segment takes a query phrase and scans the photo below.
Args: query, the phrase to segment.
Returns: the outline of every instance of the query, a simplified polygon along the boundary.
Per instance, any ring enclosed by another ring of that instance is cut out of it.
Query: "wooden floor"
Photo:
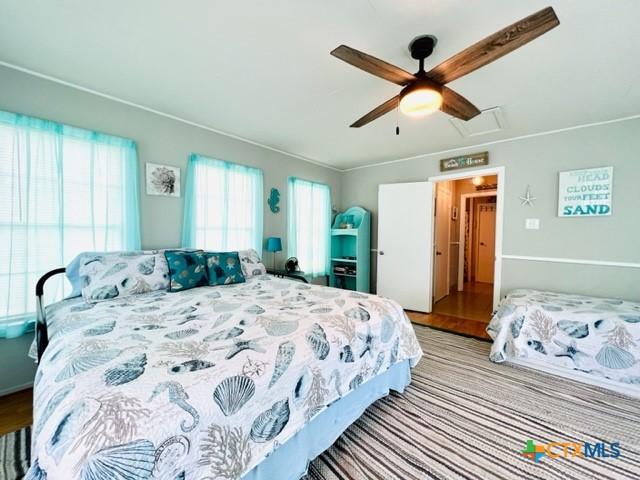
[[[425,314],[420,312],[406,311],[407,315],[413,323],[424,325],[450,332],[478,338],[486,340],[490,340],[489,335],[485,332],[489,321],[467,319],[436,313]]]
[[[23,428],[32,424],[32,389],[27,389],[6,396],[0,397],[0,436]]]
[[[473,282],[468,282],[464,284],[464,289],[461,293],[455,289],[450,292],[451,293],[433,305],[433,312],[436,313],[456,317],[460,319],[466,319],[488,323],[490,321],[493,309],[493,284],[489,283]]]
[[[15,431],[32,424],[32,389],[27,389],[0,398],[0,436]],[[451,332],[483,339],[490,339],[485,330],[488,320],[475,320],[456,317],[439,313],[426,314],[418,312],[407,311],[408,316],[412,322]]]

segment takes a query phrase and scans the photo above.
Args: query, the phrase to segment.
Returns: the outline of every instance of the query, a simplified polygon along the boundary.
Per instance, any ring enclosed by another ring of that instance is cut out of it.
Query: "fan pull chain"
[[[397,136],[400,134],[399,123],[398,119],[399,115],[398,111],[399,109],[399,103],[396,107],[396,134]]]

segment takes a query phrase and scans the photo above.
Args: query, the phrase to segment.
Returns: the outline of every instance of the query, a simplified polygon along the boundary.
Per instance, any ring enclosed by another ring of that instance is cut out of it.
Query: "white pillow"
[[[266,274],[266,267],[261,261],[260,257],[254,249],[249,249],[247,250],[242,250],[238,252],[240,258],[243,274],[247,280],[252,277]]]
[[[168,289],[169,283],[169,275],[168,266],[162,251],[143,252],[136,251],[134,252],[118,252],[102,254],[87,254],[81,258],[79,270],[82,288],[82,296],[86,302],[91,303],[164,289]]]

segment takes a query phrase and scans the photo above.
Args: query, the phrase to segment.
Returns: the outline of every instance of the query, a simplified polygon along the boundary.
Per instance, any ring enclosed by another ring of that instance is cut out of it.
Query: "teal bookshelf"
[[[370,289],[370,233],[371,227],[370,212],[358,206],[350,208],[344,212],[336,215],[331,232],[331,255],[330,286],[368,293]],[[352,225],[352,228],[340,228],[340,226],[347,223]]]

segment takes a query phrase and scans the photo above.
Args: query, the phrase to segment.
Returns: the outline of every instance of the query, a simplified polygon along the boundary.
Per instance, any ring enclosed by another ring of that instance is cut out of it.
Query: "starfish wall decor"
[[[527,185],[527,188],[524,195],[519,197],[522,206],[528,205],[529,206],[533,206],[534,202],[537,198],[533,196],[529,185]]]

